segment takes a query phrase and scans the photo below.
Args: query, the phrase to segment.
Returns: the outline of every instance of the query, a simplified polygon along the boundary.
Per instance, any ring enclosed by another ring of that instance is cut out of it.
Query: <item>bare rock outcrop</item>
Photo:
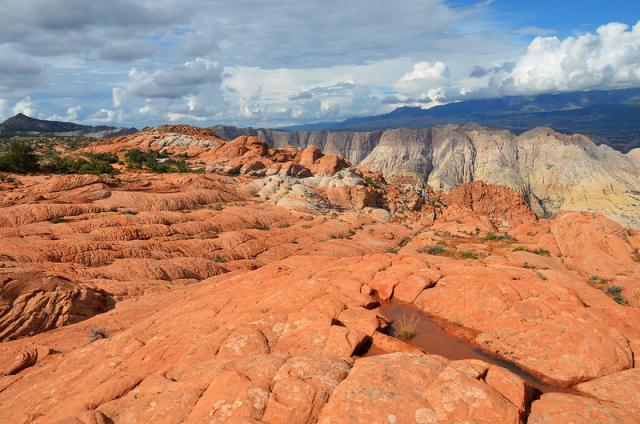
[[[456,205],[465,207],[480,215],[487,216],[495,222],[500,223],[502,227],[516,227],[524,222],[536,220],[536,217],[526,203],[523,195],[519,194],[508,188],[494,185],[488,185],[481,181],[468,184],[461,185],[453,189],[443,197],[443,202],[448,205]]]
[[[640,202],[640,155],[637,148],[625,155],[603,145],[596,146],[588,137],[577,135],[564,135],[546,128],[538,128],[517,136],[507,130],[491,130],[475,125],[446,125],[431,128],[417,129],[396,129],[379,132],[283,131],[257,130],[252,133],[278,148],[316,146],[325,153],[336,153],[355,165],[360,165],[382,172],[389,181],[397,173],[414,173],[435,189],[447,191],[459,185],[476,181],[509,187],[523,194],[527,202],[538,216],[544,216],[562,209],[598,211],[625,225],[640,226],[640,220],[636,207]]]
[[[49,276],[39,272],[23,272],[19,273],[3,273],[0,277],[0,341],[7,340],[30,335],[53,329],[87,319],[97,314],[103,313],[114,307],[115,303],[110,294],[57,276]]]
[[[597,146],[585,136],[568,136],[543,128],[532,130],[518,136],[506,131],[495,131],[475,126],[449,126],[420,130],[404,130],[386,131],[377,147],[360,163],[389,177],[396,173],[408,171],[420,175],[434,188],[447,191],[461,184],[477,181],[509,187],[523,194],[531,207],[539,216],[562,210],[591,210],[601,212],[613,219],[626,225],[636,226],[640,225],[637,207],[640,203],[639,168],[634,152],[624,155],[604,145]]]
[[[447,194],[416,179],[417,172],[429,163],[417,161],[388,184],[381,174],[362,167],[352,168],[336,155],[321,155],[319,148],[273,148],[254,136],[223,142],[209,131],[174,125],[88,147],[120,151],[131,148],[165,149],[186,154],[189,161],[209,161],[213,173],[157,174],[122,169],[118,177],[23,175],[0,186],[0,422],[128,423],[133,422],[369,423],[440,422],[508,423],[541,422],[638,422],[638,359],[640,348],[640,234],[594,212],[561,211],[539,220],[526,205],[527,191],[477,182],[459,184]],[[432,155],[467,157],[469,144],[431,144]],[[478,170],[465,166],[438,170],[441,179],[472,178]],[[436,139],[426,130],[412,141],[417,152]],[[420,343],[444,336],[456,349]],[[503,155],[471,160],[508,163],[510,145]],[[391,316],[389,307],[400,306],[406,315]],[[468,138],[451,126],[449,136]],[[471,147],[495,142],[477,139]],[[499,175],[511,175],[506,164]]]

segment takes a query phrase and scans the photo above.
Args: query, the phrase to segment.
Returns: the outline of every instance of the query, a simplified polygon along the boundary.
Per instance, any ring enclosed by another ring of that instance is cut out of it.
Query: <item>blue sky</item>
[[[552,30],[558,35],[564,37],[578,33],[593,31],[602,24],[612,22],[619,22],[634,25],[640,17],[640,2],[629,0],[613,0],[609,1],[599,0],[568,1],[564,0],[494,0],[489,2],[491,11],[496,19],[502,19],[507,25],[517,27],[537,27]],[[467,7],[478,3],[478,1],[470,0],[453,0],[446,3],[454,7]]]
[[[640,2],[566,1],[535,1],[351,0],[347,2],[340,0],[111,0],[99,2],[80,0],[0,0],[0,120],[20,111],[39,118],[125,126],[142,126],[170,122],[185,122],[204,126],[219,123],[259,126],[274,126],[341,119],[386,112],[405,105],[428,107],[456,100],[519,94],[640,86]]]

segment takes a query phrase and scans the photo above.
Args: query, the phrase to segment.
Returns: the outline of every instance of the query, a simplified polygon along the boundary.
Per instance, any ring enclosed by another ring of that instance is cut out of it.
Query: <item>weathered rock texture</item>
[[[445,195],[422,186],[384,186],[381,177],[363,169],[325,167],[316,149],[291,154],[311,175],[276,174],[264,176],[215,168],[213,173],[160,175],[124,172],[116,178],[88,176],[20,176],[0,187],[0,422],[5,423],[461,423],[638,422],[638,359],[640,348],[640,236],[598,213],[561,211],[549,219],[539,219],[525,206],[523,194],[483,183],[464,184]],[[433,355],[390,335],[391,322],[379,306],[386,300],[398,301],[455,329],[454,336],[491,356],[491,363],[474,359],[453,360]],[[265,170],[292,162],[258,141],[246,139],[225,146],[211,134],[184,127],[163,128],[149,145],[175,137],[214,143],[193,156],[211,155],[210,162],[268,160]],[[553,387],[538,399],[527,381],[497,363],[497,359],[508,361]],[[114,151],[142,144],[129,138],[115,141]],[[91,147],[108,149],[108,142]]]
[[[447,125],[438,127],[421,129],[397,129],[378,132],[283,131],[257,130],[251,133],[264,138],[270,145],[282,148],[288,146],[299,148],[316,146],[326,153],[335,153],[345,158],[355,165],[360,164],[383,173],[390,180],[395,174],[410,172],[424,179],[433,188],[447,191],[461,184],[477,181],[509,187],[523,194],[531,208],[540,216],[562,210],[598,211],[625,225],[640,227],[640,149],[635,149],[625,155],[605,145],[596,146],[588,137],[577,135],[567,136],[542,127],[516,136],[507,130],[497,131],[474,125]],[[215,130],[223,136],[230,136],[229,131],[221,131]]]

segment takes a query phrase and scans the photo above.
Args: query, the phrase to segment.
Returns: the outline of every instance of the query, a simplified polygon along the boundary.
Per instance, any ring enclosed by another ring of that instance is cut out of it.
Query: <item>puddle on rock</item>
[[[564,388],[547,383],[519,367],[515,364],[497,357],[464,340],[473,338],[474,334],[469,330],[428,315],[412,306],[397,302],[384,302],[379,309],[381,314],[393,321],[391,325],[392,336],[397,336],[400,331],[399,323],[413,320],[415,324],[413,337],[406,342],[421,349],[429,354],[439,355],[451,360],[476,359],[505,368],[522,378],[527,384],[543,393],[548,392],[572,392],[571,388]],[[452,335],[456,333],[459,337]]]

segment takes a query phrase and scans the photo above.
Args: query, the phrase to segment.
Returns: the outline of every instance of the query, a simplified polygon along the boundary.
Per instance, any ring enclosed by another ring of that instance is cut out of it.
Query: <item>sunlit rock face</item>
[[[165,127],[90,145],[88,149],[121,154],[131,148],[165,150],[182,156],[197,173],[158,174],[121,168],[118,176],[66,175],[13,175],[0,183],[0,422],[130,423],[135,422],[347,423],[464,422],[499,423],[550,422],[639,422],[637,359],[640,350],[640,234],[596,212],[562,210],[548,218],[537,217],[527,205],[527,193],[479,181],[454,183],[443,192],[414,178],[417,167],[394,180],[308,146],[304,150],[271,147],[259,138],[248,135],[227,143],[205,129]],[[475,356],[458,358],[446,351],[436,356],[418,343],[430,334],[411,334],[429,327],[410,324],[424,317]],[[400,304],[407,314],[390,316],[384,307]],[[544,151],[547,136],[538,133],[539,149]],[[453,168],[439,178],[459,178]],[[568,139],[564,144],[575,147],[580,139]]]

